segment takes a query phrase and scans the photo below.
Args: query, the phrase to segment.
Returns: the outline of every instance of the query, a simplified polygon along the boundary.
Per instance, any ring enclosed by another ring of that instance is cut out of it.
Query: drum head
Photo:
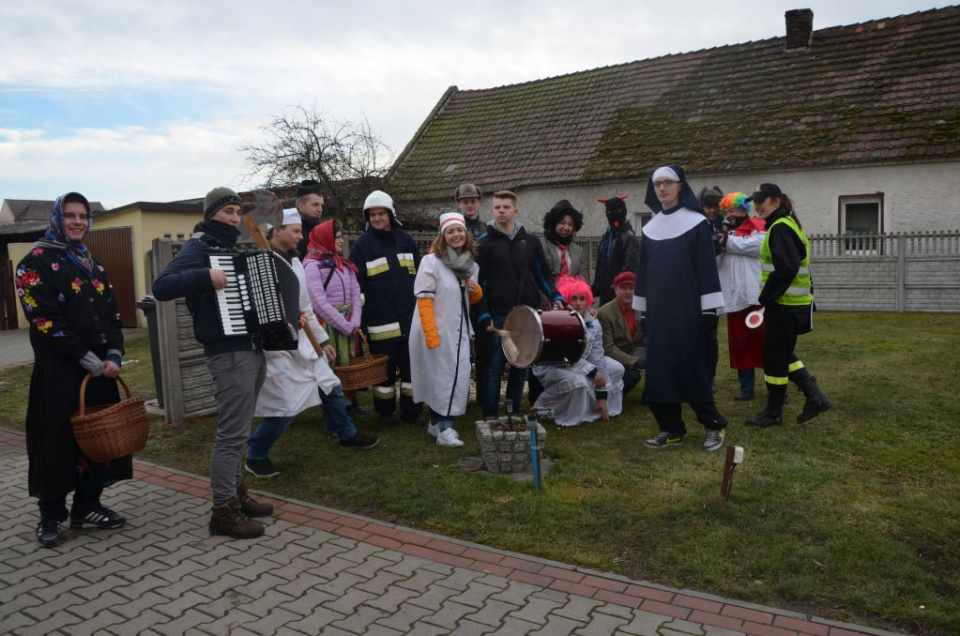
[[[503,346],[504,353],[509,363],[516,368],[526,369],[534,365],[539,359],[543,342],[543,328],[537,311],[527,306],[517,306],[507,316],[503,328],[510,332],[513,346]]]

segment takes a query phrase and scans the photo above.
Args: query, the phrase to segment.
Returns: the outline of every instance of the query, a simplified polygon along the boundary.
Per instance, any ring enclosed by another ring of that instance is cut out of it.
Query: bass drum
[[[510,339],[514,346],[504,346],[504,352],[509,363],[516,368],[527,369],[534,365],[569,366],[579,361],[584,354],[586,346],[585,325],[583,318],[576,311],[562,310],[541,311],[525,306],[518,306],[509,313],[504,323],[504,329],[510,333]]]

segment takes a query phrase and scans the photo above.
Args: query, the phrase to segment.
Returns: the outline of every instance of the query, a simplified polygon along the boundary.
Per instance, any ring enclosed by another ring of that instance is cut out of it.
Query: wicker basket
[[[80,387],[80,410],[71,417],[74,436],[82,452],[91,460],[98,463],[127,456],[145,447],[149,431],[149,422],[143,400],[132,395],[131,390],[121,377],[116,378],[123,388],[127,397],[119,402],[85,408],[85,391],[91,375],[87,374]]]
[[[372,387],[387,380],[387,373],[388,355],[370,354],[368,342],[362,331],[357,329],[361,342],[363,355],[348,364],[335,367],[335,372],[341,382],[343,391],[349,391]]]

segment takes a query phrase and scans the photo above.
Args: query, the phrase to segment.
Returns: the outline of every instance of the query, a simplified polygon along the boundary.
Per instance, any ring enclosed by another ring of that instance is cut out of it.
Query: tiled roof
[[[6,199],[4,202],[8,205],[13,215],[14,223],[18,223],[32,221],[48,221],[50,212],[54,204],[54,200],[28,200]],[[94,201],[90,202],[91,208],[94,212],[103,211],[102,203]]]
[[[644,178],[656,166],[676,162],[692,173],[765,169],[792,169],[960,159],[960,5],[898,17],[814,31],[810,48],[786,50],[784,37],[656,58],[525,83],[482,90],[449,90],[399,158],[391,174],[391,191],[400,201],[449,199],[458,183],[475,182],[486,192],[501,188],[585,181]]]

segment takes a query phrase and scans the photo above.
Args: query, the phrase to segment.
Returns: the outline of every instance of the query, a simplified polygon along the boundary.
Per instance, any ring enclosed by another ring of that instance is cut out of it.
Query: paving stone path
[[[23,436],[0,430],[0,634],[272,634],[385,635],[423,634],[727,636],[732,634],[846,636],[855,634],[892,635],[888,632],[646,583],[426,533],[266,494],[259,498],[272,502],[278,511],[260,540],[238,541],[209,536],[207,525],[210,511],[208,483],[201,478],[137,461],[134,479],[107,490],[103,502],[129,518],[127,527],[114,531],[70,531],[68,541],[54,549],[40,549],[35,540],[36,503],[25,491],[27,465]]]

